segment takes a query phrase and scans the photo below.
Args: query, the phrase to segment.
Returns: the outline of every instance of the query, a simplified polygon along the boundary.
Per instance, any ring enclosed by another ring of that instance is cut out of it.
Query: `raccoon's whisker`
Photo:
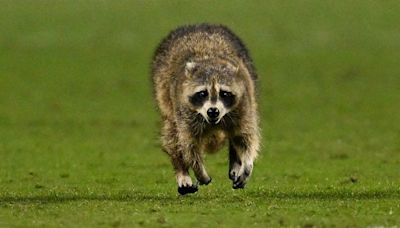
[[[232,122],[233,124],[234,121],[231,115],[229,113],[226,115],[229,119],[231,123]]]
[[[227,122],[226,122],[225,118],[223,118],[221,119],[221,123],[225,128],[227,126]]]

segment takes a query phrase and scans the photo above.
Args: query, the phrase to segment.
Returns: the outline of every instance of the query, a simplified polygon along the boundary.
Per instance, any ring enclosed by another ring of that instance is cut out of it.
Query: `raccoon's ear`
[[[188,76],[194,75],[193,74],[197,69],[197,64],[194,62],[190,61],[186,63],[185,68],[185,74]]]

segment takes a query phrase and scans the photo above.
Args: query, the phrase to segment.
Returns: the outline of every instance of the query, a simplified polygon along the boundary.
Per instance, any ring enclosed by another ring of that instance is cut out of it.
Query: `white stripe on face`
[[[202,91],[207,91],[207,87],[205,86],[199,86],[194,89],[194,93],[196,93]]]

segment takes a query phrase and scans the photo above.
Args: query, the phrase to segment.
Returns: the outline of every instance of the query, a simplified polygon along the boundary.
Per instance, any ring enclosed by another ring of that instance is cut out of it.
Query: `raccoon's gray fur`
[[[200,184],[207,184],[212,181],[205,169],[203,162],[204,152],[211,152],[216,151],[224,145],[225,141],[229,141],[229,177],[233,182],[233,189],[243,188],[253,169],[253,162],[257,155],[260,142],[259,123],[255,91],[257,76],[247,49],[239,38],[225,26],[219,25],[200,24],[180,27],[170,33],[160,44],[155,53],[152,65],[152,76],[155,95],[162,116],[162,128],[161,137],[163,150],[170,156],[178,185],[178,192],[182,194],[197,192],[197,184],[193,183],[189,174],[189,168],[192,168],[197,179]]]

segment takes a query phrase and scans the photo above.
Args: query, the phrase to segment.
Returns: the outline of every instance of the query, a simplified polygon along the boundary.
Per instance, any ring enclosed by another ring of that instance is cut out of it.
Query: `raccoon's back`
[[[251,58],[247,49],[241,39],[237,36],[228,28],[222,25],[198,24],[196,25],[190,25],[179,27],[168,34],[161,42],[156,50],[153,58],[152,69],[153,78],[159,76],[158,72],[178,70],[173,68],[183,67],[185,62],[186,61],[191,58],[208,56],[209,57],[229,57],[241,59],[250,73],[254,81],[257,77]]]

